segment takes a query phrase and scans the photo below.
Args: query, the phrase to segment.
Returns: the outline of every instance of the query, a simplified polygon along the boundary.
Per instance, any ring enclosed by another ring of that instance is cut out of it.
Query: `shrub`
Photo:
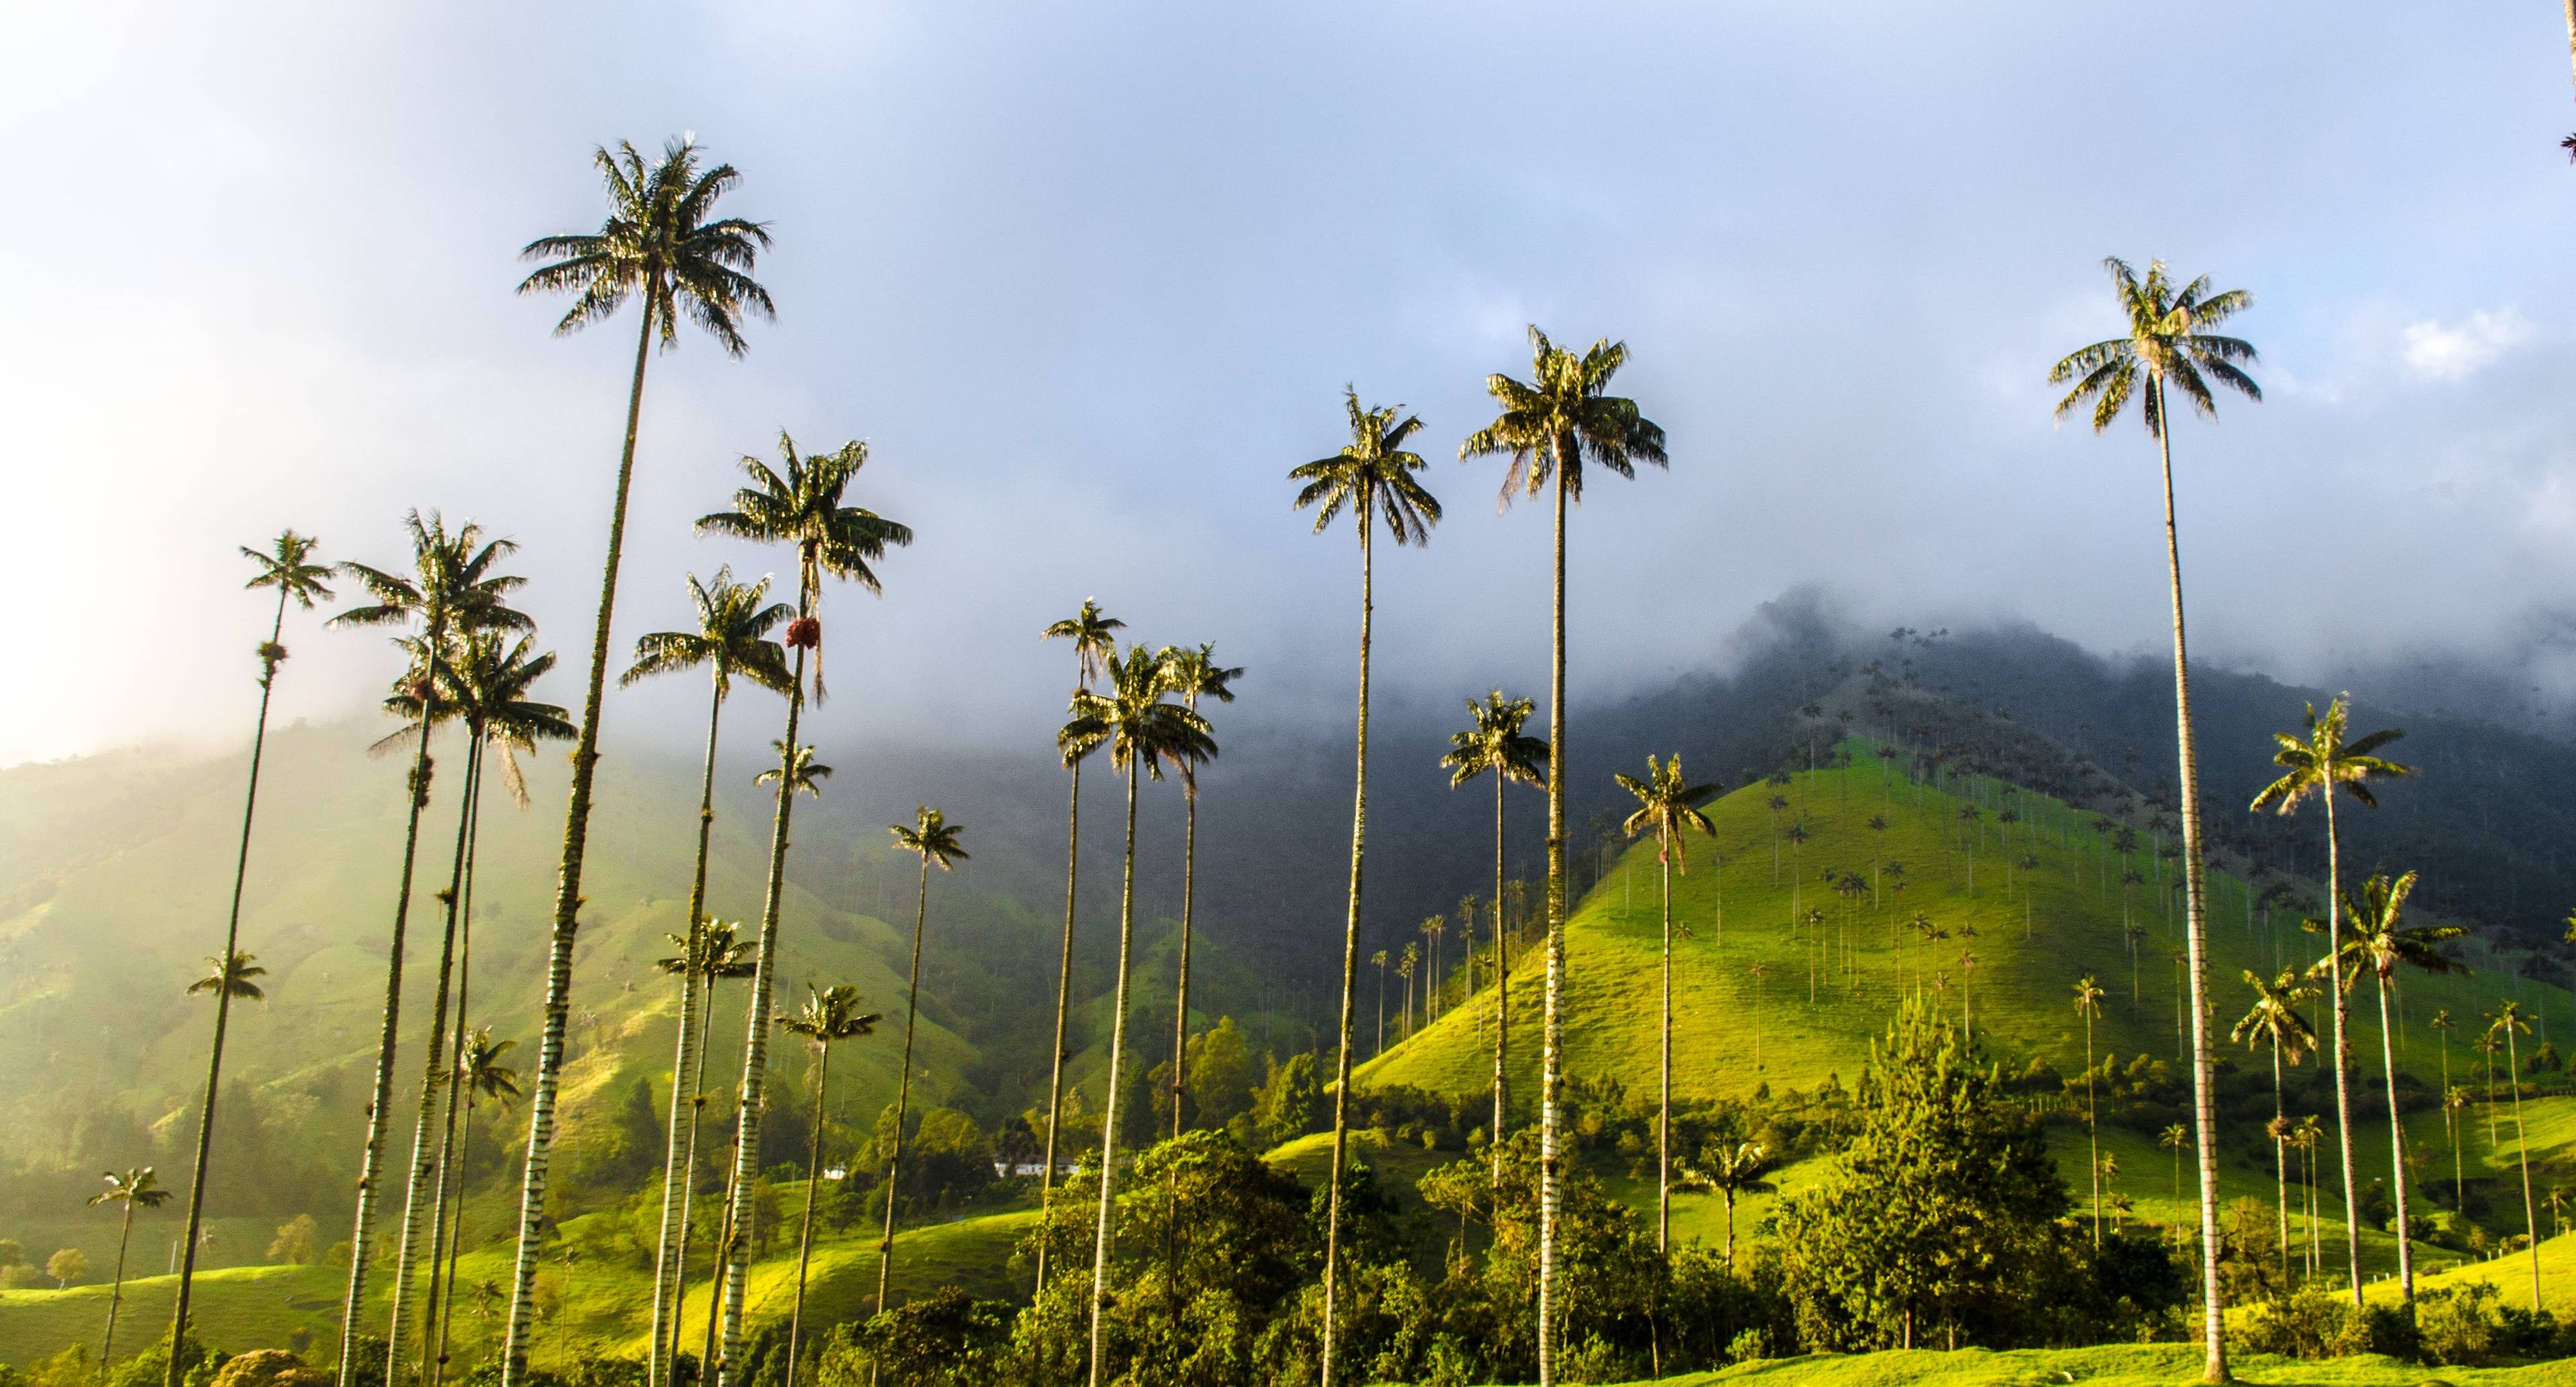
[[[2423,1355],[2440,1365],[2477,1365],[2492,1355],[2498,1323],[2493,1311],[2499,1293],[2493,1282],[2473,1281],[2457,1287],[2428,1291],[2417,1298],[2416,1319]]]

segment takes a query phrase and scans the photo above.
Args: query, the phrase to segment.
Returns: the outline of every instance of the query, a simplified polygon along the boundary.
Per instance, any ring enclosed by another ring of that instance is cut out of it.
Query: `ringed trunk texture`
[[[1672,928],[1670,899],[1671,871],[1668,847],[1662,869],[1662,946],[1660,1016],[1658,1147],[1658,1254],[1669,1256],[1670,1134],[1672,1063]]]
[[[887,1308],[896,1208],[902,1154],[905,1137],[917,1015],[918,984],[926,915],[926,895],[930,857],[924,852],[921,870],[915,932],[911,954],[902,1066],[899,1077],[894,1142],[888,1167],[886,1210],[879,1250],[880,1256],[876,1293],[876,1311],[882,1314]]]
[[[1041,1227],[1051,1203],[1058,1159],[1058,1130],[1060,1118],[1071,966],[1076,915],[1079,854],[1079,794],[1081,757],[1071,762],[1068,823],[1068,874],[1051,1071],[1041,1186]],[[1035,1275],[1035,1293],[1044,1292],[1049,1268],[1049,1238],[1039,1238]]]
[[[196,1247],[201,1226],[208,1153],[230,1001],[228,994],[219,988],[215,1000],[216,1011],[206,1089],[201,1110],[198,1148],[191,1176],[185,1226],[183,1264],[176,1291],[173,1327],[173,1348],[185,1340]],[[275,660],[264,660],[260,700],[245,798],[243,822],[222,957],[228,960],[237,949],[239,920],[263,754],[265,725],[277,670]],[[281,586],[269,649],[278,648],[288,593]],[[175,1352],[168,1387],[178,1387]]]
[[[2394,1085],[2393,1049],[2390,1042],[2390,1024],[2388,1008],[2388,979],[2378,979],[2378,997],[2382,1028],[2384,1074],[2387,1080],[2389,1114],[2392,1128],[2392,1173],[2399,1247],[2401,1298],[2410,1302],[2414,1296],[2414,1281],[2409,1230],[2409,1200],[2406,1175],[2406,1144],[2397,1090]]]
[[[500,1387],[524,1387],[533,1332],[534,1290],[541,1233],[545,1225],[550,1155],[569,1017],[572,963],[582,899],[581,888],[613,611],[646,370],[655,318],[647,293],[636,347],[624,439],[615,488],[583,712],[575,750],[549,950],[547,981],[536,1071],[530,1091],[530,1127],[525,1161],[513,1284]],[[351,1387],[351,1346],[344,1341],[340,1387]],[[354,1265],[364,1265],[364,1242],[360,1239]]]
[[[460,1253],[467,1171],[464,1167],[464,1141],[470,1137],[471,1101],[461,1074],[470,1005],[471,961],[471,915],[479,834],[482,745],[474,748],[469,834],[460,917],[456,1020],[447,1072],[448,1094],[439,1159],[439,1199],[433,1220],[431,1297],[424,1307],[424,1336],[429,1353],[429,1382],[435,1387],[445,1382],[448,1360],[448,1325],[453,1313],[455,1268]],[[445,1256],[444,1276],[440,1274],[439,1259]]]
[[[1506,1127],[1508,1103],[1507,1042],[1509,1008],[1508,991],[1510,972],[1506,915],[1504,905],[1505,849],[1504,774],[1499,767],[1495,769],[1495,877],[1491,925],[1495,951],[1496,1005],[1493,1112],[1490,1149],[1493,1182],[1499,1188],[1502,1178],[1502,1148]]]
[[[796,1285],[792,1309],[788,1359],[785,1374],[785,1387],[794,1387],[801,1342],[801,1319],[810,1265],[816,1196],[821,1182],[819,1159],[828,1077],[830,1043],[817,1041],[816,1100],[809,1146],[807,1190],[800,1237]],[[884,1256],[881,1252],[880,1307],[882,1311]]]
[[[2354,1200],[2355,1168],[2349,1093],[2348,994],[2338,974],[2328,981],[2333,998],[2332,1048],[2337,1110],[2337,1137],[2342,1169],[2350,1294],[2355,1307],[2361,1306],[2363,1294],[2356,1208]],[[2339,838],[2334,808],[2333,785],[2329,782],[2324,793],[2329,842],[2328,923],[2329,958],[2341,969],[2340,918]]]
[[[1104,1380],[1102,1357],[1102,1320],[1107,1307],[1106,1272],[1112,1246],[1119,1082],[1121,1075],[1131,953],[1134,895],[1134,852],[1139,756],[1130,756],[1127,773],[1126,846],[1122,874],[1119,958],[1115,989],[1107,1097],[1103,1109],[1102,1160],[1095,1244],[1094,1276],[1090,1292],[1090,1351],[1089,1380],[1092,1387],[1100,1387]]]
[[[395,1060],[406,927],[421,814],[427,802],[432,764],[429,754],[430,720],[424,715],[409,783],[410,799],[397,902],[388,955],[387,985],[355,1213],[350,1274],[343,1310],[338,1387],[352,1387],[358,1319],[363,1310],[380,1163]],[[180,1355],[174,1352],[167,1387],[180,1387]],[[201,1122],[199,1168],[204,1166],[209,1123]],[[182,1258],[192,1268],[195,1247],[193,1239]],[[211,1087],[207,1099],[209,1117],[213,1100]],[[180,1314],[185,1314],[184,1278]]]
[[[684,934],[682,985],[664,1169],[662,1217],[656,1244],[654,1293],[647,1360],[647,1387],[659,1387],[668,1377],[667,1359],[676,1330],[674,1322],[677,1298],[675,1248],[679,1239],[693,1159],[688,1140],[693,1121],[684,1121],[684,1110],[693,1111],[694,1084],[688,1081],[689,1062],[698,1036],[703,998],[694,958],[703,919],[705,888],[713,816],[712,793],[725,674],[720,667],[714,674],[698,816],[698,839]]]
[[[1347,1158],[1348,1111],[1358,938],[1361,910],[1365,842],[1370,648],[1373,606],[1370,510],[1375,498],[1364,493],[1364,503],[1358,513],[1363,572],[1356,738],[1356,765],[1349,898],[1342,958],[1332,1154],[1329,1170],[1326,1259],[1323,1272],[1324,1306],[1320,1360],[1320,1387],[1332,1387],[1335,1341],[1340,1199]]]
[[[1562,1137],[1559,1108],[1563,1077],[1562,1022],[1565,951],[1566,872],[1564,830],[1564,789],[1567,762],[1565,700],[1566,638],[1566,467],[1574,450],[1561,438],[1555,445],[1555,487],[1547,861],[1545,994],[1541,1083],[1541,1203],[1538,1350],[1540,1387],[1553,1387],[1555,1376],[1556,1253],[1562,1198]]]
[[[130,1236],[133,1207],[132,1198],[127,1197],[122,1214],[119,1248],[112,1287],[111,1299],[103,1341],[100,1363],[103,1378],[112,1360],[112,1349],[117,1320],[122,1298],[122,1285]]]

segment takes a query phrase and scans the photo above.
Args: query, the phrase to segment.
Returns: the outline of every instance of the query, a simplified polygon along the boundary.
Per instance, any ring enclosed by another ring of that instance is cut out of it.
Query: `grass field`
[[[2189,1345],[2110,1345],[2070,1350],[1912,1350],[1848,1356],[1817,1355],[1736,1365],[1718,1372],[1663,1379],[1671,1387],[1745,1383],[1771,1387],[2041,1387],[2045,1384],[2082,1382],[2100,1387],[2180,1387],[2201,1381],[2201,1354]],[[2565,1363],[2506,1368],[2444,1368],[2436,1370],[2377,1356],[2309,1362],[2248,1354],[2229,1360],[2239,1381],[2261,1387],[2417,1387],[2439,1382],[2458,1387],[2560,1387],[2570,1379]]]

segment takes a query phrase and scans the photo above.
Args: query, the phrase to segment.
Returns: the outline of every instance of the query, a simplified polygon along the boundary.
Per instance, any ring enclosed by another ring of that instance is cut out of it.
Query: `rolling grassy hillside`
[[[2059,1350],[1904,1350],[1852,1356],[1816,1355],[1735,1365],[1722,1371],[1662,1379],[1670,1387],[1747,1383],[1773,1387],[2037,1387],[2041,1384],[2083,1382],[2101,1387],[2181,1387],[2201,1381],[2201,1357],[2193,1346],[2158,1344]],[[2229,1358],[2238,1381],[2253,1387],[2427,1387],[2436,1381],[2459,1387],[2554,1387],[2566,1379],[2563,1362],[2508,1368],[2441,1368],[2436,1374],[2417,1364],[2375,1356],[2308,1362],[2265,1355],[2242,1355]]]

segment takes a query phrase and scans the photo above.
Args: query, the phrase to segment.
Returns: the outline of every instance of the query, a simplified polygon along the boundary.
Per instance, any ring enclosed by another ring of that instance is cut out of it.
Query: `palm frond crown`
[[[2207,275],[2178,286],[2161,260],[2152,261],[2144,278],[2115,256],[2104,260],[2129,328],[2126,336],[2093,343],[2061,359],[2048,373],[2049,384],[2072,386],[2053,411],[2059,420],[2091,401],[2091,425],[2097,434],[2110,427],[2132,396],[2140,396],[2142,418],[2151,436],[2162,437],[2167,423],[2156,383],[2168,384],[2204,416],[2215,417],[2213,382],[2260,402],[2262,390],[2242,368],[2256,363],[2256,350],[2242,339],[2206,332],[2252,304],[2252,296],[2241,290],[2213,292]]]
[[[1509,454],[1497,507],[1507,509],[1517,494],[1540,495],[1562,466],[1566,499],[1580,503],[1588,460],[1623,478],[1633,478],[1636,462],[1668,467],[1665,432],[1642,414],[1634,400],[1607,393],[1613,377],[1630,360],[1628,346],[1602,338],[1581,354],[1557,346],[1534,324],[1527,329],[1533,352],[1532,379],[1527,383],[1499,373],[1488,376],[1487,390],[1501,411],[1492,422],[1470,434],[1460,445],[1460,459]]]
[[[628,142],[594,151],[607,196],[608,212],[597,232],[544,236],[524,247],[521,258],[540,263],[517,288],[520,294],[568,292],[576,298],[555,329],[564,336],[614,315],[630,296],[641,299],[663,350],[676,346],[678,321],[685,318],[711,334],[731,357],[744,354],[739,322],[747,314],[772,320],[775,311],[766,289],[750,276],[770,238],[763,223],[711,215],[718,200],[740,183],[740,175],[729,163],[701,169],[701,151],[689,138],[667,141],[661,158],[651,164]]]

